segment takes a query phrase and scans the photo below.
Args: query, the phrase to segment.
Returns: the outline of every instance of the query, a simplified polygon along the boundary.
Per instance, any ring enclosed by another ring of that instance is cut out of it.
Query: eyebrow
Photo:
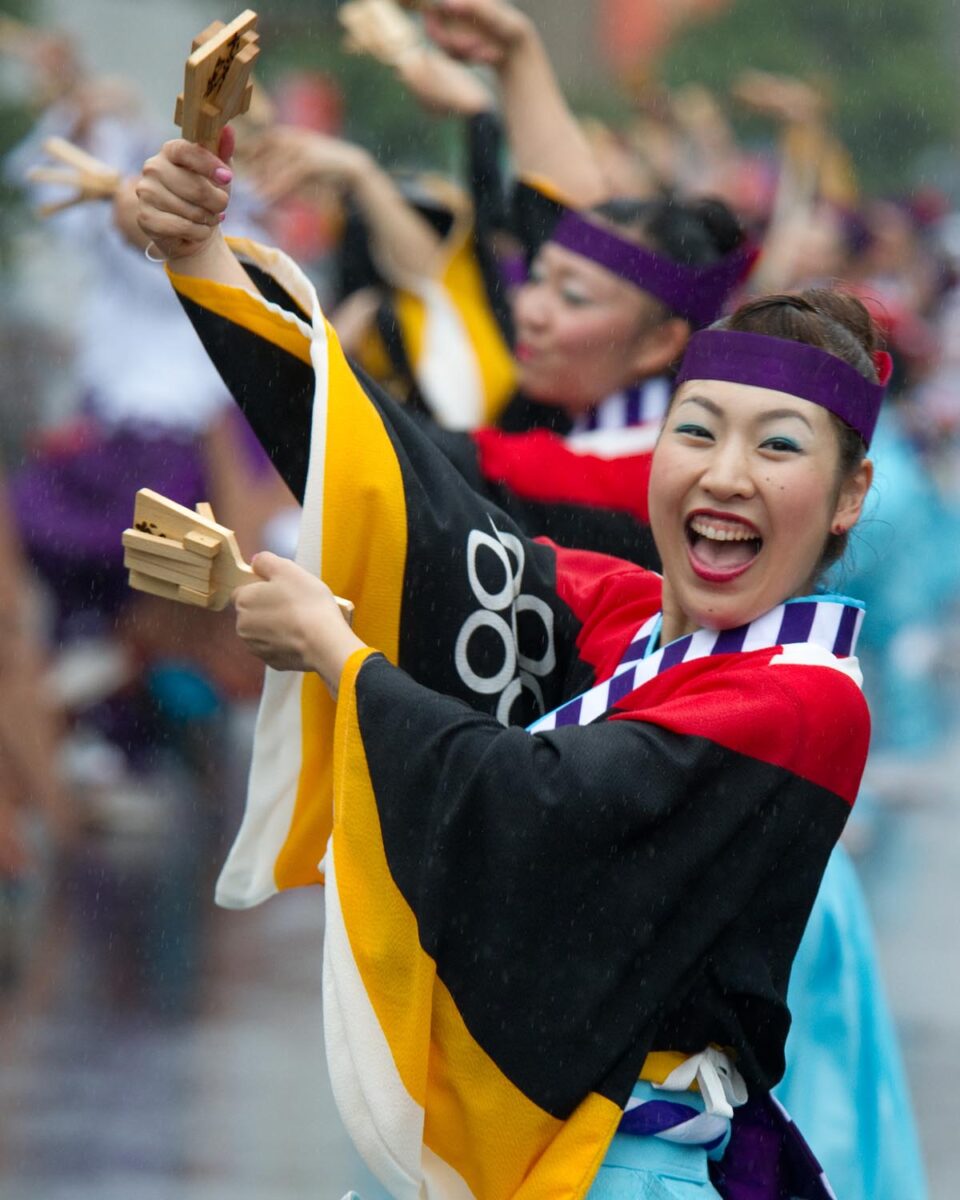
[[[793,418],[799,420],[805,424],[813,434],[813,427],[804,415],[794,409],[782,408],[763,412],[757,420],[763,423],[778,419]],[[724,416],[723,409],[714,402],[705,397],[695,395],[686,397],[679,403],[683,405],[689,402],[697,404],[719,418]]]

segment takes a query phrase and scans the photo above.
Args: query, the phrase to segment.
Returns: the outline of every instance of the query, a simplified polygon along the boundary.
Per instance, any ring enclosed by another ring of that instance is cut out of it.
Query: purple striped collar
[[[574,421],[572,433],[577,434],[629,428],[651,422],[660,422],[666,413],[673,390],[672,380],[666,376],[655,376],[611,395]]]
[[[798,643],[816,644],[839,658],[852,656],[865,612],[861,602],[844,596],[824,594],[788,600],[745,626],[723,631],[701,629],[658,648],[662,618],[662,613],[653,614],[638,630],[609,678],[542,717],[528,727],[528,733],[545,732],[566,725],[584,725],[600,718],[617,702],[655,676],[681,663],[709,656],[738,653]]]

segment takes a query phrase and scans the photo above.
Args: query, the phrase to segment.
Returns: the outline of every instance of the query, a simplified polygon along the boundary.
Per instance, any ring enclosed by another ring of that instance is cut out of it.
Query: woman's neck
[[[662,607],[661,646],[666,645],[680,637],[696,631],[700,626],[682,610],[675,600],[666,578],[663,580]]]

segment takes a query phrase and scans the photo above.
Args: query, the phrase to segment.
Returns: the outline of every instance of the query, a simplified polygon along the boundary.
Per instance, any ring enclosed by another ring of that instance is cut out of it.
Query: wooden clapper
[[[122,180],[121,173],[105,164],[67,140],[59,137],[50,137],[43,142],[43,151],[59,165],[41,165],[31,168],[27,173],[27,178],[32,182],[61,185],[75,189],[73,195],[60,201],[41,205],[37,210],[40,217],[48,217],[74,205],[88,201],[114,198]]]
[[[198,504],[196,512],[145,487],[136,493],[133,526],[123,532],[124,564],[129,571],[129,586],[142,592],[216,611],[224,609],[230,601],[234,588],[261,580],[242,557],[233,531],[217,523],[208,504]],[[354,606],[348,601],[336,598],[345,619],[351,620]]]
[[[246,10],[228,24],[216,20],[195,38],[185,67],[184,90],[177,100],[174,121],[181,128],[183,137],[216,153],[223,128],[230,120],[247,112],[253,89],[250,77],[253,65],[259,54],[259,35],[256,31],[257,13]]]
[[[348,52],[368,54],[388,66],[395,66],[406,53],[424,45],[423,38],[418,28],[400,5],[391,0],[348,0],[337,8],[338,19],[346,34],[344,46]]]

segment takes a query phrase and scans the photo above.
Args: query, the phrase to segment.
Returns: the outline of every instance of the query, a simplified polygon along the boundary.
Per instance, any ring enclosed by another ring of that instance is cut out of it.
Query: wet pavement
[[[61,912],[28,998],[4,1021],[0,1054],[0,1196],[10,1200],[303,1200],[307,1197],[340,1197],[353,1185],[367,1198],[381,1196],[352,1153],[336,1116],[324,1066],[319,989],[322,901],[318,893],[290,895],[252,913],[211,913],[195,1011],[189,1014],[165,1011],[112,971],[109,954],[91,957],[71,915]]]

